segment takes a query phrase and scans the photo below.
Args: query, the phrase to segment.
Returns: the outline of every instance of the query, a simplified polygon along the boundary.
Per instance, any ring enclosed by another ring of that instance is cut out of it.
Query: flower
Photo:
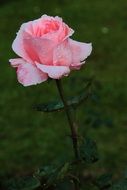
[[[74,32],[68,25],[63,22],[62,18],[58,17],[59,16],[53,17],[48,16],[44,14],[42,17],[36,20],[32,21],[22,24],[12,45],[13,51],[21,58],[11,59],[9,60],[12,66],[16,68],[18,81],[25,86],[34,85],[46,81],[49,77],[53,79],[59,79],[64,76],[68,76],[71,70],[80,69],[81,65],[85,63],[85,59],[91,54],[92,48],[91,43],[83,43],[75,41],[70,38]]]

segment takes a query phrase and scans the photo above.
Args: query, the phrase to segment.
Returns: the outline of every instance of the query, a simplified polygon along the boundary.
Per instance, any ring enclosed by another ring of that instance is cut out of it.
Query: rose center
[[[42,24],[36,27],[36,30],[34,34],[36,37],[40,37],[48,33],[51,33],[57,31],[59,28],[59,24],[57,22],[51,21],[44,21]]]

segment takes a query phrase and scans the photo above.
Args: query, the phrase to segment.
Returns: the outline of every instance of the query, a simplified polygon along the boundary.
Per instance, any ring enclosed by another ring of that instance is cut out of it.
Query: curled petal
[[[81,63],[80,65],[80,62],[84,61],[91,53],[92,49],[92,44],[90,43],[84,43],[72,40],[73,39],[69,39],[69,43],[71,48],[72,53],[72,57],[73,61],[72,62],[72,66],[78,66],[83,64]]]
[[[35,85],[45,81],[48,79],[48,75],[45,73],[36,68],[35,66],[29,63],[24,63],[26,64],[20,64],[17,69],[17,73],[18,81],[24,86],[26,86]]]
[[[48,38],[46,39],[51,39],[55,42],[61,42],[68,38],[70,35],[71,37],[74,32],[74,30],[70,28],[67,24],[64,23],[61,17],[55,16],[57,17],[52,17],[45,15],[44,14],[41,18],[42,23],[43,23],[47,22],[51,24],[49,26],[53,29],[53,28],[55,29],[56,27],[54,28],[55,24],[57,26],[57,30],[53,30],[52,31],[52,32],[45,33],[43,37]]]
[[[78,63],[73,63],[75,64],[72,63],[70,67],[71,70],[78,70],[82,67],[81,66],[85,64],[85,61]]]
[[[9,61],[12,67],[16,68],[17,67],[21,64],[27,63],[26,62],[24,59],[20,58],[16,58],[14,59],[10,59]]]
[[[73,29],[68,26],[68,25],[64,23],[60,17],[56,16],[55,18],[59,20],[61,20],[59,29],[58,34],[59,32],[59,41],[63,41],[67,39],[68,38],[73,35],[74,31]]]
[[[42,71],[48,74],[49,77],[55,79],[59,79],[64,76],[69,76],[67,75],[71,72],[70,71],[69,67],[65,66],[50,66],[44,65],[37,63],[36,62],[37,68],[38,68]]]
[[[30,57],[27,55],[27,53],[24,48],[24,44],[23,40],[24,36],[23,35],[22,29],[24,25],[25,24],[23,24],[20,29],[19,32],[18,32],[16,37],[12,45],[12,48],[15,53],[24,59],[28,61],[31,61]]]

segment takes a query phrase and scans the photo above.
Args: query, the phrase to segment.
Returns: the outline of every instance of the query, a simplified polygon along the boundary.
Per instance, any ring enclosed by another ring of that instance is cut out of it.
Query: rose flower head
[[[59,16],[54,17],[43,15],[42,17],[36,20],[32,21],[22,24],[12,45],[13,51],[21,58],[10,59],[11,66],[16,68],[17,76],[19,82],[25,86],[34,85],[45,81],[49,78],[55,79],[59,79],[64,76],[68,76],[71,70],[80,69],[83,64],[85,63],[85,59],[91,54],[92,48],[91,43],[84,43],[75,41],[70,38],[74,32],[68,25],[63,22],[62,18],[58,17]]]

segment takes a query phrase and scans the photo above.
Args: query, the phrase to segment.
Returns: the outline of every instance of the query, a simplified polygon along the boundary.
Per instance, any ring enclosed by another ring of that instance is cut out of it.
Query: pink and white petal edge
[[[29,63],[24,63],[26,64],[22,64],[18,66],[17,71],[17,76],[19,83],[20,83],[24,86],[29,86],[38,84],[47,80],[48,79],[48,75],[45,73],[36,68],[37,67]]]
[[[82,62],[81,62],[77,64],[71,64],[70,68],[72,69],[70,70],[80,70],[81,66],[82,66],[87,62],[84,61]]]
[[[84,43],[80,42],[70,39],[69,38],[69,43],[72,51],[73,57],[74,64],[75,63],[81,61],[83,61],[91,54],[92,50],[92,43]]]
[[[16,68],[17,67],[21,64],[27,63],[26,62],[24,59],[20,58],[16,58],[14,59],[10,59],[9,61],[12,67]]]
[[[12,48],[15,53],[24,59],[28,61],[32,61],[31,60],[27,54],[24,48],[24,46],[23,42],[24,44],[23,39],[23,29],[25,25],[26,24],[22,24],[22,25],[19,31],[18,32],[16,37],[14,41],[13,40]]]
[[[48,74],[49,77],[55,79],[59,79],[64,76],[68,76],[70,72],[70,68],[66,66],[49,66],[40,64],[36,62],[36,64],[37,68],[44,72]]]

